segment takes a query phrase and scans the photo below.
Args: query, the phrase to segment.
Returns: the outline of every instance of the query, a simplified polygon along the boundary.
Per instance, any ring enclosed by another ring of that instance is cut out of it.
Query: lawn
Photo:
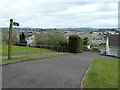
[[[44,53],[55,52],[55,51],[47,49],[37,48],[31,47],[27,47],[27,51],[26,50],[26,47],[22,46],[18,46],[12,45],[12,55],[25,55],[26,53],[27,52],[27,54],[31,54]],[[0,47],[2,47],[2,54],[3,56],[7,56],[8,54],[8,45],[6,44],[0,44]]]
[[[88,72],[85,77],[84,81],[83,82],[83,88],[118,88],[118,60],[104,59],[98,59],[94,60]]]
[[[47,55],[37,56],[29,56],[16,58],[8,59],[2,59],[2,62],[0,62],[0,66],[2,64],[7,64],[17,62],[26,61],[31,60],[35,60],[44,58],[48,58],[58,56],[67,55],[71,55],[73,53],[60,53],[56,54]]]

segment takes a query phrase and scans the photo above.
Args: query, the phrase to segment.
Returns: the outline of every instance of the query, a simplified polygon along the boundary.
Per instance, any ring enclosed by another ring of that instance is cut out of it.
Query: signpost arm
[[[11,59],[11,51],[12,39],[12,31],[13,23],[13,19],[10,19],[10,23],[9,32],[9,38],[8,51],[8,59]]]

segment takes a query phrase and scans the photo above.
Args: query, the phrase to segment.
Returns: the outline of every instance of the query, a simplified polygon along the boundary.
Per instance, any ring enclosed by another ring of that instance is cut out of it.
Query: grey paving
[[[72,55],[55,57],[53,58],[44,59],[28,61],[24,62],[17,63],[6,65],[5,64],[2,68],[2,74],[3,78],[2,82],[3,88],[80,88],[80,84],[83,77],[92,60],[99,58],[110,59],[116,59],[116,58],[105,56],[98,55],[100,54],[96,52],[83,52],[83,53]]]
[[[14,58],[27,56],[38,56],[45,55],[58,54],[59,54],[63,52],[52,52],[50,53],[43,53],[33,54],[21,55],[17,55],[11,56]],[[9,57],[7,56],[2,56],[2,59],[7,59]]]

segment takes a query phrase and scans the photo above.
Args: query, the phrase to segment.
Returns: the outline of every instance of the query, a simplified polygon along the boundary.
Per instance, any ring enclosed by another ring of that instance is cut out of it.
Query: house
[[[109,55],[113,56],[120,57],[120,35],[108,35],[106,43],[106,54]]]
[[[36,45],[35,44],[35,35],[31,35],[33,36],[29,36],[26,41],[27,41],[27,45],[32,46]]]
[[[98,45],[102,44],[106,44],[106,41],[104,40],[96,40],[97,44],[100,44]]]

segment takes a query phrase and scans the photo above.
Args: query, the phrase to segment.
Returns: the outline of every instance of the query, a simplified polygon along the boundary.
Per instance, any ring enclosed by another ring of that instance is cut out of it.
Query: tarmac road
[[[2,66],[2,84],[3,88],[80,88],[81,79],[82,80],[84,75],[92,60],[99,58],[111,59],[115,59],[116,58],[106,56],[102,56],[97,52],[91,52],[85,51],[85,52],[78,54],[70,55],[66,56],[62,56],[50,58],[37,60],[28,61],[17,63],[6,65]]]

